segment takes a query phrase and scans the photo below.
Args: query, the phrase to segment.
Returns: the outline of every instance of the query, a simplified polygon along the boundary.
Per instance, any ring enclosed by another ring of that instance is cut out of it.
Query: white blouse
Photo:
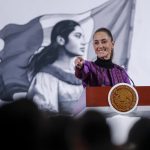
[[[44,72],[39,72],[33,79],[29,88],[28,93],[28,97],[33,99],[34,102],[38,105],[40,109],[45,110],[53,111],[58,112],[77,113],[78,110],[81,106],[78,105],[84,105],[85,107],[85,103],[79,102],[79,99],[83,91],[83,87],[82,84],[78,85],[79,84],[75,84],[69,83],[59,79],[56,77],[48,73]]]

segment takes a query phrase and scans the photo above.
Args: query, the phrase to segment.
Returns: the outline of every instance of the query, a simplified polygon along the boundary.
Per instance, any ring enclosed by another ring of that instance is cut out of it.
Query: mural
[[[92,33],[98,28],[105,27],[111,30],[115,39],[115,54],[113,60],[116,63],[127,68],[128,64],[130,47],[132,35],[132,27],[135,1],[127,0],[110,0],[95,8],[82,13],[74,14],[71,13],[67,14],[50,14],[44,15],[34,18],[26,24],[22,25],[14,24],[9,24],[0,30],[0,39],[4,42],[4,46],[0,53],[0,57],[1,61],[0,66],[0,94],[3,101],[15,100],[21,97],[31,97],[34,99],[41,109],[65,113],[78,113],[78,108],[80,104],[79,99],[83,91],[82,83],[74,76],[74,60],[76,56],[81,56],[87,59],[94,60],[95,56],[91,43]]]

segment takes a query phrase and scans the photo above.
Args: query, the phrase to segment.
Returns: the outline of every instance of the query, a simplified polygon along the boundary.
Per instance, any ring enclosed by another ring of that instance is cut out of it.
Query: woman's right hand
[[[83,67],[84,63],[84,59],[83,58],[79,56],[79,58],[78,56],[75,60],[75,67],[79,69],[81,69]]]

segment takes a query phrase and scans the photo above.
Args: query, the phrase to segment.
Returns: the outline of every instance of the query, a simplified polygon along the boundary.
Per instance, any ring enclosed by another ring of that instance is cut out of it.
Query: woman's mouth
[[[84,52],[85,51],[85,47],[80,48],[81,51]]]

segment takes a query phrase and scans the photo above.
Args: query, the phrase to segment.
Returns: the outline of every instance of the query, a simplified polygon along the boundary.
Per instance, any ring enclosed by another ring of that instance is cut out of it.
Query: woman
[[[76,56],[82,56],[85,52],[85,43],[84,39],[83,30],[77,22],[70,20],[65,20],[57,23],[54,27],[51,34],[51,44],[40,52],[33,56],[29,64],[30,79],[33,77],[33,79],[28,92],[28,97],[33,99],[38,105],[40,109],[47,111],[53,111],[63,113],[77,113],[76,106],[80,103],[78,100],[83,90],[82,84],[80,80],[75,77],[74,72],[74,61]]]
[[[127,74],[123,68],[116,64],[112,63],[113,52],[114,46],[114,42],[113,37],[111,33],[108,29],[104,28],[101,28],[95,31],[93,38],[93,44],[95,52],[97,56],[97,60],[94,62],[89,61],[85,60],[81,57],[77,57],[75,61],[75,74],[80,80],[81,78],[84,87],[89,86],[112,86],[118,83],[128,83],[130,84],[129,78]]]

